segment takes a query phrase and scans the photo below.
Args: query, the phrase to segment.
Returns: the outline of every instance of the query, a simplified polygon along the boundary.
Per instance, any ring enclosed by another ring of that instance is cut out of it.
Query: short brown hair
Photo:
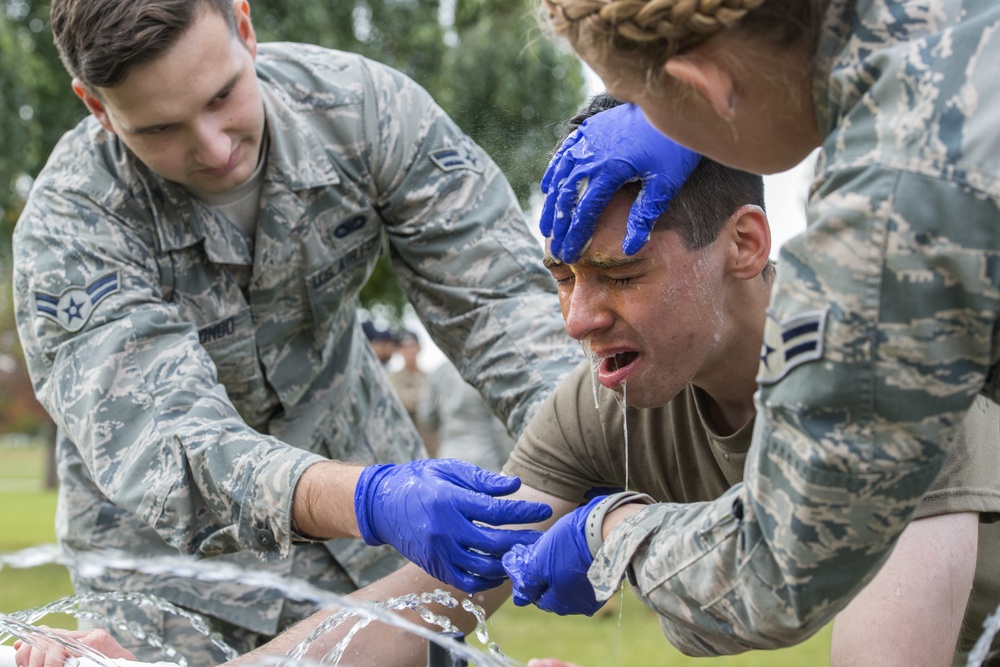
[[[151,62],[167,51],[196,20],[200,12],[208,9],[218,12],[227,22],[235,34],[236,24],[232,0],[53,0],[51,7],[51,21],[54,40],[63,63],[70,75],[89,88],[99,87],[110,88],[122,84],[133,66]]]

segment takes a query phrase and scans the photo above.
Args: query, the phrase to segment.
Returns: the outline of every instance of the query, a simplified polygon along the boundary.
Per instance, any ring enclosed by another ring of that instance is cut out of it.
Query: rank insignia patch
[[[826,319],[829,308],[818,311],[809,311],[781,321],[773,312],[768,311],[760,357],[761,361],[756,379],[759,384],[774,384],[798,365],[822,358]]]
[[[110,295],[120,290],[119,272],[115,271],[97,279],[85,287],[70,286],[57,297],[37,290],[34,295],[36,312],[40,315],[58,323],[69,332],[76,332],[85,325],[97,304]]]
[[[434,150],[430,154],[430,159],[442,170],[448,172],[458,169],[468,169],[480,174],[484,167],[478,147],[468,138],[464,138],[458,147]]]

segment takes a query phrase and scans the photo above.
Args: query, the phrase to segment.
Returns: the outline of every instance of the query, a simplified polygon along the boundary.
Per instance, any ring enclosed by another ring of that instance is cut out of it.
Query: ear
[[[692,89],[705,100],[720,118],[729,122],[735,118],[735,110],[733,104],[734,83],[731,74],[711,58],[703,54],[692,52],[668,59],[663,68],[668,75]]]
[[[79,97],[90,112],[107,131],[116,134],[116,133],[111,123],[106,109],[102,101],[87,87],[83,84],[78,79],[74,78],[72,82],[72,88],[75,94]]]
[[[257,51],[257,42],[255,32],[250,17],[250,7],[247,0],[234,0],[233,5],[237,31],[255,61]]]
[[[760,207],[755,205],[745,205],[732,214],[726,227],[730,236],[731,245],[729,261],[729,273],[737,279],[746,280],[753,279],[760,275],[769,259],[771,244],[770,230],[766,215]]]

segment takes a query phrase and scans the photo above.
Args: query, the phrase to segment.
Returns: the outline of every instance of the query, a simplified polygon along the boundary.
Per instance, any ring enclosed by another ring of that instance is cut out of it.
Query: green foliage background
[[[573,114],[583,99],[583,80],[578,60],[540,33],[530,0],[251,0],[251,13],[260,41],[297,41],[357,52],[401,70],[426,88],[465,131],[491,155],[505,173],[524,207],[535,190],[562,123]],[[36,0],[0,0],[0,192],[0,263],[9,266],[10,238],[26,189],[60,136],[86,114],[72,90],[52,42],[48,23],[49,3]],[[389,316],[399,318],[405,301],[386,260],[361,295],[365,304],[385,303]]]

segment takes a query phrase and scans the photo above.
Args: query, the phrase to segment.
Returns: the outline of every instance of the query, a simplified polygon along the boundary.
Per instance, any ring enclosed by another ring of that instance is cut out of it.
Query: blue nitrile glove
[[[496,474],[456,459],[429,459],[400,464],[371,465],[363,470],[355,490],[354,503],[359,528],[365,543],[375,546],[387,543],[436,578],[469,593],[478,592],[498,586],[506,579],[500,558],[515,545],[533,542],[542,534],[538,531],[497,529],[489,526],[532,523],[548,519],[552,508],[543,503],[496,499],[520,488],[519,478]]]
[[[593,587],[588,578],[587,573],[593,561],[585,534],[585,524],[591,509],[605,497],[596,497],[587,504],[562,517],[546,531],[538,541],[530,545],[517,545],[502,558],[503,565],[513,584],[513,599],[516,606],[536,605],[541,609],[561,615],[578,614],[592,616],[604,603],[597,601]]]
[[[700,155],[674,142],[648,123],[639,108],[631,104],[623,104],[590,117],[563,142],[551,161],[542,179],[541,188],[545,196],[540,221],[542,235],[552,238],[549,251],[554,258],[569,263],[576,262],[590,239],[598,218],[616,192],[627,182],[641,180],[642,187],[630,211],[623,248],[626,255],[636,254],[647,241],[654,223],[667,209],[668,205],[700,161]]]

